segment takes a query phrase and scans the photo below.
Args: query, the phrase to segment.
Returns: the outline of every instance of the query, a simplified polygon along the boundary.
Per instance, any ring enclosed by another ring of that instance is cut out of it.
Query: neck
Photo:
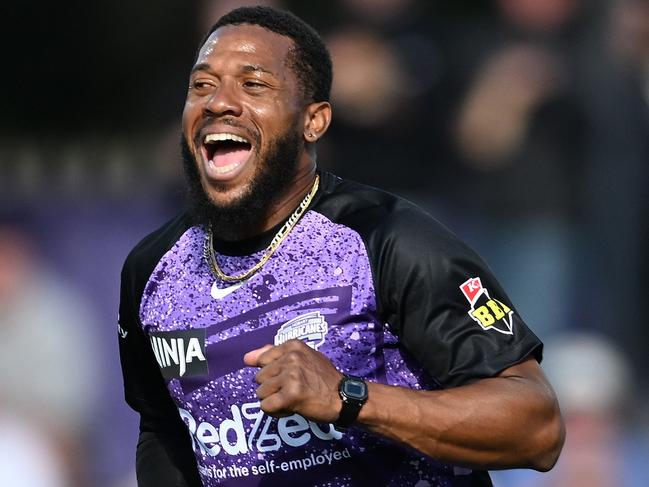
[[[313,186],[315,178],[315,165],[313,167],[301,174],[297,175],[283,196],[270,208],[260,233],[269,230],[288,218],[295,210],[304,198],[311,190]]]

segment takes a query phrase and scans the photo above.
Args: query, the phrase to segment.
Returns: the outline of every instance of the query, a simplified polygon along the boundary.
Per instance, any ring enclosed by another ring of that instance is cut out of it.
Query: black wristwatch
[[[345,429],[352,425],[357,418],[362,407],[368,399],[368,389],[367,385],[363,379],[359,377],[344,375],[339,384],[338,391],[343,404],[338,418],[334,425],[340,429]]]

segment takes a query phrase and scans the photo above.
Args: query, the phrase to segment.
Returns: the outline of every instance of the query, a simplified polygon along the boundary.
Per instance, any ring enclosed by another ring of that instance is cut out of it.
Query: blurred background
[[[385,188],[416,201],[485,257],[525,320],[546,343],[545,369],[556,387],[568,427],[567,445],[556,469],[544,475],[524,470],[494,473],[496,486],[616,487],[649,485],[649,356],[648,349],[649,231],[649,3],[645,0],[502,0],[480,1],[369,0],[277,1],[261,2],[293,10],[324,34],[335,62],[334,123],[318,149],[320,166],[345,177]],[[0,486],[134,487],[134,457],[138,420],[123,401],[116,328],[119,275],[124,258],[136,242],[178,211],[184,199],[179,154],[179,124],[189,70],[203,32],[223,13],[248,1],[46,1],[4,2],[0,9],[4,53],[0,113]]]

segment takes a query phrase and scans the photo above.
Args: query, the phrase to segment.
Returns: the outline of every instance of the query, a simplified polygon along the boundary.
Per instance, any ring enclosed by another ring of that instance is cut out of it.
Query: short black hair
[[[333,75],[332,63],[329,52],[320,36],[312,27],[292,13],[263,6],[253,6],[234,9],[217,20],[203,39],[201,43],[201,48],[212,33],[219,28],[228,25],[240,25],[245,24],[256,25],[283,36],[290,38],[293,42],[294,46],[289,53],[289,64],[302,84],[305,98],[312,102],[329,101]]]

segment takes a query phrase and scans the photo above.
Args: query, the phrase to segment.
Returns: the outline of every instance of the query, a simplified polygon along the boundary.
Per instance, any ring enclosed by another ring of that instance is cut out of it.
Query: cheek
[[[277,99],[267,105],[255,107],[251,112],[255,124],[262,135],[265,139],[264,144],[272,143],[272,139],[279,135],[283,135],[289,128],[294,126],[301,114],[297,108],[287,106],[286,101]]]
[[[249,112],[252,119],[257,125],[266,126],[272,124],[273,119],[279,115],[281,108],[279,105],[273,102],[268,103],[260,104],[250,107]]]
[[[200,111],[197,107],[196,104],[190,101],[187,101],[184,106],[182,114],[182,130],[187,137],[190,144],[194,136],[190,133],[193,129],[200,113]]]

